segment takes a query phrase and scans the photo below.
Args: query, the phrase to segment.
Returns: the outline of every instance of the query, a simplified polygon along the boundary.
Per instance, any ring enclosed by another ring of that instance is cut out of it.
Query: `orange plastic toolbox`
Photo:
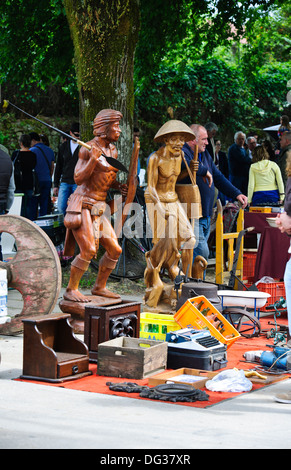
[[[226,344],[228,349],[241,335],[239,333],[226,319],[204,296],[199,296],[187,300],[179,310],[174,314],[174,318],[179,325],[183,328],[208,329],[214,337],[224,344]]]

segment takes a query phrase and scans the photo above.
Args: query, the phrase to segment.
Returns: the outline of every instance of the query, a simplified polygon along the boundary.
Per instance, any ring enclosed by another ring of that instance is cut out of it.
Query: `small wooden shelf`
[[[108,306],[100,306],[87,304],[85,308],[85,317],[84,340],[89,350],[89,354],[90,362],[97,362],[98,358],[98,344],[115,338],[121,336],[138,338],[140,333],[140,320],[141,302],[136,302],[127,300],[123,300],[120,304]]]
[[[39,317],[32,317],[22,320],[24,325],[23,358],[23,374],[20,378],[53,382],[62,382],[66,380],[71,380],[92,374],[89,370],[89,355],[87,346],[74,335],[73,330],[69,322],[70,314],[56,315],[52,314]]]

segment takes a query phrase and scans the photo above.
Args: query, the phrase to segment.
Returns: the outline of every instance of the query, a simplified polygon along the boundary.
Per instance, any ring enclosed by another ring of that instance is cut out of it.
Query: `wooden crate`
[[[168,344],[165,342],[161,342],[139,338],[134,338],[120,337],[109,341],[99,344],[98,351],[98,361],[97,374],[107,376],[128,378],[135,379],[142,379],[165,370],[167,362],[167,350]]]

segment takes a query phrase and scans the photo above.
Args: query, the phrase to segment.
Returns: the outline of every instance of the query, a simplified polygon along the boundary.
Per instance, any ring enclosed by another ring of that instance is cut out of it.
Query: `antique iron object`
[[[181,307],[187,300],[187,299],[203,295],[206,297],[219,312],[222,312],[221,298],[217,294],[218,289],[218,285],[211,283],[195,279],[191,279],[190,281],[186,282],[182,285],[181,294],[177,301],[176,310],[177,312]]]

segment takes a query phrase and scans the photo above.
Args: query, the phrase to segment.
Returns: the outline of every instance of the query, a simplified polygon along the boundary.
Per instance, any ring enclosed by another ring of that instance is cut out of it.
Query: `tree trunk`
[[[139,23],[139,10],[138,6],[139,0],[72,0],[64,0],[65,7],[75,49],[75,62],[80,101],[81,140],[88,140],[92,139],[92,121],[100,110],[110,108],[120,111],[123,115],[121,123],[122,133],[118,143],[119,159],[128,167],[132,149],[132,143],[134,100],[133,69],[135,48],[138,39]]]

